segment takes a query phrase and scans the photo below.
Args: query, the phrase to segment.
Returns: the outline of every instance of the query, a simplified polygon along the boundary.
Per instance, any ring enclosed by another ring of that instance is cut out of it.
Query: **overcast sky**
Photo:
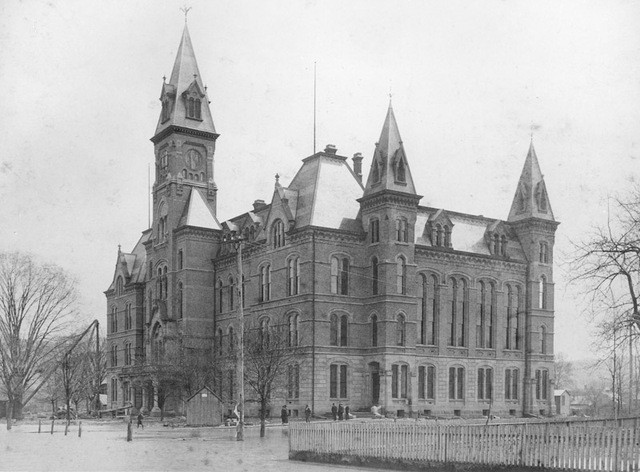
[[[221,221],[248,210],[255,199],[271,200],[276,172],[287,186],[305,157],[313,152],[313,63],[317,62],[317,149],[334,143],[342,156],[363,152],[366,177],[392,91],[394,110],[422,205],[506,219],[529,145],[531,130],[555,217],[560,223],[556,239],[556,350],[574,358],[589,355],[590,347],[579,287],[567,287],[567,275],[559,264],[573,241],[584,239],[592,226],[606,221],[607,197],[629,188],[638,175],[640,120],[640,1],[350,1],[190,0],[189,29],[219,134],[214,171],[218,188],[218,216]],[[106,319],[104,292],[111,283],[118,245],[129,252],[147,225],[147,167],[153,160],[152,136],[159,116],[162,75],[170,75],[183,27],[182,1],[1,1],[0,12],[0,248],[27,251],[58,264],[77,277],[81,291],[83,320]]]

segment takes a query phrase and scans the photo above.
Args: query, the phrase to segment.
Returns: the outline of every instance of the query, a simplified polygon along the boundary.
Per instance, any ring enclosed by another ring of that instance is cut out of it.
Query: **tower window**
[[[378,294],[379,286],[379,263],[377,257],[373,257],[372,260],[372,292],[373,296]]]
[[[336,346],[347,346],[348,342],[348,318],[346,314],[339,316],[336,314],[332,314],[330,318],[330,344]]]
[[[397,165],[396,173],[397,181],[400,182],[406,182],[406,167],[404,161],[404,159],[400,158]]]
[[[282,247],[285,243],[285,234],[284,223],[279,219],[274,222],[272,229],[272,234],[273,248],[277,248]]]
[[[436,277],[433,275],[427,276],[423,275],[420,277],[421,285],[421,293],[418,308],[420,311],[420,317],[421,323],[419,336],[420,344],[436,345],[436,323],[438,311],[438,307],[436,294],[438,285]]]
[[[397,316],[396,325],[396,341],[398,346],[405,346],[406,340],[406,326],[405,319],[404,315],[401,314]]]
[[[408,242],[408,224],[406,218],[397,218],[396,221],[396,240],[399,242],[404,242],[404,243]]]
[[[335,294],[348,295],[349,269],[349,258],[339,258],[335,256],[331,258],[331,292]]]
[[[372,342],[372,346],[375,347],[378,345],[378,321],[377,314],[376,316],[375,314],[371,316],[371,321],[372,333],[371,331],[372,336],[371,340]]]
[[[264,302],[270,300],[271,276],[270,265],[263,265],[260,270],[260,284],[261,290],[260,297],[260,301]]]
[[[375,243],[379,242],[379,220],[377,219],[372,219],[369,224],[370,240],[371,243]]]
[[[289,296],[297,295],[299,293],[300,281],[300,265],[299,258],[295,257],[291,257],[288,261],[287,271],[288,281],[287,291]]]
[[[201,100],[196,98],[191,97],[187,99],[187,117],[190,118],[200,120],[201,118]]]
[[[406,263],[405,259],[401,256],[399,256],[396,263],[397,269],[397,293],[399,294],[406,295],[406,284],[407,272]]]

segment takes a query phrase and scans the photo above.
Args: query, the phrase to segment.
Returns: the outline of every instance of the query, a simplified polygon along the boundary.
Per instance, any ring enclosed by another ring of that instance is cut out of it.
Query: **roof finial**
[[[166,75],[163,75],[163,82],[166,82]]]
[[[191,7],[187,7],[185,3],[185,6],[180,8],[180,10],[184,12],[185,18],[185,25],[187,22],[187,17],[188,13],[191,9]]]
[[[275,174],[276,184],[280,183],[279,182],[279,179],[280,177],[278,173]]]
[[[530,134],[530,140],[531,144],[533,143],[533,139],[534,127],[533,121],[531,121]]]
[[[389,92],[389,106],[391,106],[392,98],[392,88],[391,81],[390,79]]]

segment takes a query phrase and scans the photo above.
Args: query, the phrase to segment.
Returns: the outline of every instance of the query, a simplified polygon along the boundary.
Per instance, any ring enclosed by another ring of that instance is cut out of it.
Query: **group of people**
[[[282,424],[287,424],[288,422],[289,413],[286,405],[283,405],[282,409],[281,410],[281,414]],[[305,407],[305,420],[308,424],[310,421],[312,412],[310,406],[307,404]]]
[[[333,402],[331,409],[332,416],[334,421],[341,420],[347,420],[355,418],[355,415],[351,414],[349,405],[343,406],[341,402],[337,407]]]

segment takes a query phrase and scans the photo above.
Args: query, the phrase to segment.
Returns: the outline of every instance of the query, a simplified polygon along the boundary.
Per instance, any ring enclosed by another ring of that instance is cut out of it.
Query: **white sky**
[[[640,113],[640,1],[628,1],[355,1],[191,0],[189,27],[200,70],[208,90],[219,138],[215,166],[220,221],[249,209],[254,199],[271,199],[276,171],[286,186],[312,148],[313,63],[317,60],[318,100],[317,149],[332,142],[343,156],[363,152],[366,177],[392,89],[395,113],[422,204],[506,219],[534,126],[534,141],[556,219],[560,221],[556,247],[556,350],[574,358],[590,354],[590,344],[578,288],[568,287],[560,262],[571,241],[583,238],[592,226],[605,221],[607,197],[627,188],[638,175]],[[119,242],[129,252],[147,225],[147,165],[153,161],[152,137],[159,114],[162,76],[170,74],[183,27],[182,1],[1,1],[0,12],[0,248],[28,251],[65,268],[79,279],[84,320],[105,319],[104,291],[110,284]]]

